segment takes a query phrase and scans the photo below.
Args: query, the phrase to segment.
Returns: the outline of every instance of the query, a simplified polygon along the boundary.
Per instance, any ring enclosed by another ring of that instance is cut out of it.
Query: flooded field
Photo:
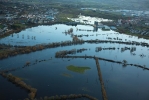
[[[112,21],[112,20],[100,18],[87,16],[79,15],[78,18],[67,18],[69,19],[73,20],[71,21],[80,22],[86,24],[92,24],[93,25],[95,21],[102,22]]]
[[[149,42],[149,40],[141,39],[143,38],[138,39],[138,37],[132,36],[127,35],[118,33],[112,30],[108,31],[104,31],[101,29],[100,28],[96,31],[94,31],[94,27],[90,26],[81,25],[73,26],[69,26],[62,24],[55,24],[57,25],[47,26],[41,26],[30,28],[29,28],[18,33],[15,33],[7,37],[0,40],[0,44],[4,44],[17,45],[22,46],[20,45],[28,46],[32,46],[34,45],[47,43],[58,42],[67,41],[67,40],[71,41],[73,36],[76,36],[81,39],[86,40],[94,40],[96,39],[101,40],[122,41],[130,41],[145,42]],[[67,31],[71,28],[73,29],[73,33],[68,34]]]
[[[102,79],[108,100],[149,100],[149,85],[148,87],[149,82],[148,78],[149,72],[148,68],[149,62],[148,63],[149,55],[149,48],[148,46],[149,40],[147,40],[133,36],[126,35],[118,33],[112,30],[108,31],[103,31],[99,28],[98,31],[94,31],[94,27],[92,26],[79,25],[75,26],[69,26],[61,24],[55,24],[57,25],[45,26],[40,26],[27,29],[22,31],[18,33],[13,34],[0,40],[1,45],[5,44],[10,45],[13,49],[13,46],[33,46],[38,44],[42,44],[44,46],[50,43],[61,43],[61,45],[56,46],[52,46],[43,49],[39,51],[20,54],[19,53],[13,56],[0,60],[0,72],[10,73],[13,75],[18,77],[24,82],[32,87],[37,89],[36,93],[35,98],[57,96],[63,95],[78,94],[87,94],[99,100],[103,99],[103,94],[101,81],[95,59],[97,57],[105,59],[98,59],[102,75]],[[28,97],[28,91],[27,91],[12,83],[5,78],[0,75],[1,83],[0,97],[3,100],[22,100]],[[72,41],[73,43],[69,45],[62,45],[66,41]],[[80,44],[76,41],[82,41]],[[7,94],[11,95],[8,98]],[[97,41],[92,42],[92,40],[96,40]],[[97,40],[101,40],[99,43]],[[58,56],[55,54],[59,54]],[[91,56],[90,58],[87,56]]]

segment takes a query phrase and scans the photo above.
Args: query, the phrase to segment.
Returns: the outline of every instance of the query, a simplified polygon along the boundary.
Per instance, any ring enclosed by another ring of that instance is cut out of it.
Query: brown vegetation
[[[100,67],[98,60],[99,59],[95,57],[95,59],[97,67],[99,79],[101,84],[101,88],[102,92],[103,100],[108,100],[106,92],[104,85],[103,78],[102,80],[102,75]]]
[[[124,63],[126,67],[128,65],[138,67],[143,69],[144,70],[149,70],[149,68],[143,65],[144,66],[136,64],[131,64],[125,63],[122,61],[117,61],[109,59],[98,57],[95,58],[99,58],[97,59],[107,61],[109,62],[116,63],[124,65]],[[82,56],[69,56],[65,55],[67,56],[59,56],[56,58],[85,58],[94,59],[95,57],[96,56],[86,56],[88,55]]]
[[[79,38],[77,36],[73,36],[73,40],[74,42],[79,41]]]
[[[85,94],[77,94],[79,95],[75,94],[72,94],[68,95],[63,95],[57,96],[59,95],[49,97],[47,96],[43,97],[45,98],[35,99],[38,100],[61,100],[74,99],[80,98],[84,99],[82,98],[87,98],[91,100],[98,100],[98,99],[89,95]],[[30,100],[27,98],[25,99],[23,100]]]
[[[81,52],[88,50],[84,48],[81,49],[76,49],[68,50],[58,51],[60,52],[56,52],[55,57],[62,57],[67,55],[70,54],[83,53]]]
[[[11,75],[13,74],[8,74],[8,75],[3,72],[0,72],[0,76],[1,75],[5,78],[6,78],[11,82],[29,91],[30,93],[29,94],[29,98],[32,100],[34,99],[37,91],[37,89],[33,88],[32,87],[28,85],[19,78],[15,76]]]
[[[149,47],[149,44],[148,43],[136,42],[135,41],[131,42],[116,41],[102,40],[81,40],[76,37],[73,37],[73,40],[75,41],[71,41],[57,42],[43,45],[29,46],[15,46],[18,47],[14,50],[9,49],[5,51],[1,52],[0,53],[0,59],[2,59],[6,58],[10,56],[14,56],[20,54],[24,54],[33,52],[41,50],[48,48],[53,48],[61,46],[65,46],[72,45],[82,44],[86,42],[87,43],[113,43],[124,44],[129,45],[144,46]]]

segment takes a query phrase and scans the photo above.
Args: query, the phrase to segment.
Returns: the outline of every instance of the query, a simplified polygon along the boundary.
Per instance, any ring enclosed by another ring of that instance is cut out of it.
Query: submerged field
[[[59,95],[82,94],[87,94],[100,100],[102,99],[102,92],[101,90],[102,86],[99,79],[98,72],[95,61],[94,57],[105,58],[103,59],[98,59],[103,80],[108,100],[148,100],[149,98],[148,91],[149,93],[149,86],[148,88],[149,81],[147,76],[149,75],[148,65],[149,65],[148,58],[149,60],[149,50],[148,45],[144,45],[144,43],[149,43],[149,40],[147,40],[133,36],[121,34],[116,32],[112,30],[108,31],[103,31],[99,29],[95,32],[94,27],[85,25],[69,26],[61,24],[55,24],[57,25],[45,26],[40,26],[27,29],[22,31],[18,33],[13,34],[0,40],[1,46],[5,44],[10,45],[9,50],[12,50],[20,48],[20,46],[29,46],[29,47],[37,45],[43,46],[43,48],[39,50],[30,51],[29,53],[18,53],[14,56],[9,56],[5,58],[0,60],[0,72],[9,73],[20,78],[24,82],[32,87],[37,89],[36,93],[35,98],[45,97],[45,96],[49,97]],[[0,99],[5,100],[22,100],[28,97],[28,91],[21,88],[17,85],[15,85],[0,75],[1,84],[0,89]],[[106,42],[90,42],[93,40],[101,40]],[[72,40],[71,44],[63,45],[66,40],[68,44]],[[121,63],[110,62],[110,60],[114,61],[118,61]],[[62,45],[55,46],[56,42]],[[76,41],[84,41],[80,43]],[[89,55],[93,58],[88,58]],[[141,65],[138,67],[134,65]],[[1,51],[6,49],[2,48]],[[109,59],[109,61],[105,60],[104,59]],[[70,32],[68,31],[73,30]]]

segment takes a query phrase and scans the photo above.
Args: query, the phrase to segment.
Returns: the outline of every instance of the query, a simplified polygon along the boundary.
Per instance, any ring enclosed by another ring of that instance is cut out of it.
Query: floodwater
[[[73,35],[83,35],[79,38],[85,40],[93,40],[97,39],[102,40],[108,40],[117,41],[117,39],[123,41],[132,41],[145,42],[149,43],[149,40],[142,39],[138,39],[138,37],[132,36],[127,35],[118,33],[112,30],[108,31],[104,31],[101,29],[96,30],[98,31],[94,31],[94,27],[88,25],[88,26],[83,25],[73,26],[69,26],[62,24],[55,24],[57,25],[45,26],[39,26],[26,29],[18,33],[15,33],[9,36],[2,39],[0,39],[0,44],[5,43],[3,44],[17,45],[32,46],[38,44],[50,43],[55,42],[68,41],[66,40],[72,41],[71,35],[64,33],[66,32],[71,28],[73,28]]]
[[[85,44],[79,45],[65,46],[61,47],[46,49],[41,51],[37,51],[29,54],[25,54],[19,55],[12,57],[6,59],[0,60],[0,70],[19,67],[23,67],[26,62],[31,62],[30,66],[10,72],[10,73],[23,79],[23,81],[37,89],[37,93],[36,98],[47,96],[63,95],[76,94],[88,94],[95,97],[99,100],[103,99],[102,98],[101,86],[100,83],[97,69],[96,64],[94,59],[74,58],[76,59],[68,58],[55,58],[55,54],[57,51],[66,50],[79,49],[83,48],[88,49],[80,53],[72,54],[75,56],[82,56],[86,55],[91,56],[95,56],[120,61],[126,60],[129,63],[143,65],[145,65],[147,68],[149,64],[148,60],[149,58],[148,50],[149,52],[149,48],[140,46],[128,45],[112,43],[101,43],[97,44],[93,43],[92,44],[88,43],[83,43]],[[82,25],[74,26],[69,26],[61,24],[49,26],[40,26],[31,28],[24,30],[19,33],[14,33],[14,34],[0,40],[0,43],[4,43],[14,45],[33,45],[46,43],[59,42],[68,40],[72,40],[71,35],[63,33],[73,27],[73,35],[84,35],[78,38],[85,40],[96,39],[102,40],[123,41],[132,41],[145,42],[149,43],[149,40],[141,39],[136,38],[138,37],[126,35],[118,33],[112,30],[108,31],[103,31],[99,28],[97,32],[92,31],[95,29],[91,26],[86,26]],[[107,94],[109,100],[149,100],[149,85],[148,87],[149,82],[148,78],[149,74],[149,70],[144,70],[140,68],[132,66],[123,66],[119,64],[107,62],[105,61],[99,60],[100,65],[105,87]],[[21,89],[0,76],[1,81],[0,90],[0,98],[5,98],[1,100],[14,100],[23,99],[27,97],[27,91]],[[92,68],[90,70],[86,70],[83,74],[70,71],[65,68],[70,65],[78,66],[82,67],[84,66]],[[115,47],[115,50],[103,50],[98,52],[94,52],[96,47],[100,47],[104,48]],[[121,51],[121,48],[125,47],[136,47],[136,50],[132,52],[129,50]],[[84,29],[84,31],[79,31],[78,29]],[[114,38],[118,38],[120,40],[115,40]],[[139,56],[144,53],[144,56]],[[91,31],[85,31],[86,30],[93,30]],[[21,95],[15,95],[19,93]]]
[[[95,21],[100,22],[105,22],[112,21],[112,20],[100,18],[87,16],[79,15],[78,18],[67,18],[73,21],[82,23],[87,24],[93,25]]]

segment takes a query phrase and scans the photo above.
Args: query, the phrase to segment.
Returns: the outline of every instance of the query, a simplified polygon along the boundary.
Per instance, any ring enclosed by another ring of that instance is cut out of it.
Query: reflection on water
[[[28,54],[18,55],[14,57],[11,57],[7,59],[0,60],[0,70],[11,68],[19,67],[23,67],[26,63],[26,62],[30,62],[30,66],[11,72],[14,75],[22,78],[25,82],[33,87],[37,88],[37,98],[46,96],[74,94],[88,94],[97,98],[101,100],[102,98],[101,88],[98,76],[97,68],[96,67],[95,60],[91,59],[77,59],[73,58],[66,59],[68,58],[59,59],[55,58],[55,54],[57,51],[77,49],[85,48],[86,50],[80,53],[72,54],[74,55],[78,55],[82,56],[86,55],[90,56],[94,56],[120,61],[126,60],[129,63],[144,65],[148,67],[149,63],[148,60],[149,56],[147,47],[127,45],[122,44],[110,43],[94,44],[85,43],[81,45],[76,45],[59,47],[35,52]],[[32,28],[27,29],[19,33],[14,33],[13,36],[9,36],[5,38],[0,40],[0,43],[3,43],[15,45],[34,45],[44,43],[59,42],[67,40],[72,40],[72,38],[69,34],[62,33],[71,28],[73,28],[73,35],[81,35],[83,40],[97,39],[101,40],[124,41],[132,41],[145,42],[149,43],[149,41],[144,39],[138,39],[137,37],[128,35],[120,34],[111,30],[109,31],[103,31],[99,28],[97,32],[93,32],[93,28],[92,26],[87,26],[79,25],[75,27],[73,26],[68,26],[60,24],[61,25],[44,26],[40,26]],[[107,62],[103,61],[99,61],[101,69],[105,87],[109,100],[147,100],[149,97],[147,93],[149,92],[149,86],[148,88],[149,81],[147,76],[149,76],[149,71],[145,70],[132,66],[128,66],[124,67],[121,65],[114,63]],[[6,100],[15,99],[13,100],[19,99],[23,99],[27,97],[26,91],[22,90],[6,80],[0,76],[1,84],[0,89],[0,93]],[[67,69],[68,65],[83,66],[87,66],[92,68],[88,70],[83,74],[75,73]],[[115,50],[103,49],[100,51],[96,52],[96,47],[100,47],[105,48],[115,47]],[[126,48],[124,47],[131,48],[135,47],[135,50],[125,49],[127,50],[121,50],[121,48]],[[78,31],[80,29],[92,30],[92,31]],[[8,98],[7,94],[11,95]],[[143,53],[145,56],[141,56]],[[21,95],[14,95],[19,94]],[[54,28],[57,27],[57,29]]]
[[[47,26],[40,26],[27,29],[22,31],[18,33],[14,33],[13,36],[11,35],[5,38],[1,39],[0,38],[0,43],[2,43],[14,45],[27,45],[27,46],[46,43],[58,42],[70,40],[72,41],[72,35],[74,36],[78,36],[80,39],[87,40],[94,39],[92,40],[98,39],[103,40],[107,40],[118,41],[116,40],[123,41],[132,41],[145,42],[149,43],[149,40],[142,39],[138,39],[138,37],[126,35],[124,34],[120,34],[116,32],[111,30],[109,31],[103,31],[100,29],[96,29],[91,26],[79,25],[75,27],[76,26],[69,26],[61,24],[57,25]],[[66,31],[70,29],[71,28],[73,29],[73,33],[71,34],[73,35],[65,34]],[[83,30],[92,30],[90,31],[81,31]],[[57,28],[55,31],[55,27]]]

